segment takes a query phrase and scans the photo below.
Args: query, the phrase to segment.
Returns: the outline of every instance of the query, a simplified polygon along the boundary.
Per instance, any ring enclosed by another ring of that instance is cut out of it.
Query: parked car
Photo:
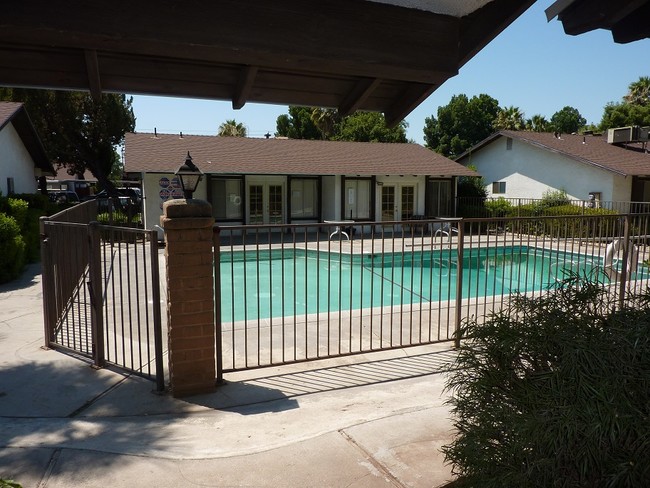
[[[113,200],[113,208],[125,211],[129,211],[133,213],[140,213],[142,210],[142,198],[139,188],[117,188],[118,194],[118,200]],[[98,201],[98,212],[106,212],[110,208],[109,201],[110,198],[106,190],[103,190],[98,193],[84,198],[83,201],[94,199]]]
[[[52,191],[47,193],[50,200],[55,203],[64,204],[79,204],[80,200],[76,192],[72,191]]]

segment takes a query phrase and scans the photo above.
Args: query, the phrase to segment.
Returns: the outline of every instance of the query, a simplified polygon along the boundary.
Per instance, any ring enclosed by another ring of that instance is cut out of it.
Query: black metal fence
[[[649,214],[482,219],[436,219],[405,222],[340,223],[299,225],[215,227],[215,266],[218,339],[223,371],[252,368],[454,340],[462,320],[472,316],[480,320],[496,308],[502,307],[513,293],[540,294],[575,273],[598,281],[621,301],[628,290],[647,285],[650,275],[646,242]]]
[[[89,202],[87,209],[80,205],[71,209],[79,215],[55,219],[45,217],[41,221],[42,243],[44,320],[46,347],[60,348],[88,358],[98,367],[112,365],[132,373],[155,379],[159,390],[164,389],[162,327],[157,232],[123,227],[105,226],[95,222],[81,224],[77,221],[97,216],[94,211],[87,213],[94,202]]]

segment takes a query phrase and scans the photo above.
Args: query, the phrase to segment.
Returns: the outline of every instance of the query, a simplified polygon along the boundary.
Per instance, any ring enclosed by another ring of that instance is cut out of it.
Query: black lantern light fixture
[[[189,150],[185,161],[178,169],[175,174],[179,177],[180,182],[184,195],[185,199],[191,199],[193,194],[197,187],[204,173],[193,163]]]

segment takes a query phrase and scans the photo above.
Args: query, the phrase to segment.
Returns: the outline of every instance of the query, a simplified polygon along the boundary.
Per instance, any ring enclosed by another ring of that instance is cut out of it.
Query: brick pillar
[[[212,228],[214,223],[211,206],[205,200],[169,200],[164,203],[161,224],[165,231],[167,280],[169,369],[171,390],[175,398],[214,391],[216,382],[215,361],[215,341]]]

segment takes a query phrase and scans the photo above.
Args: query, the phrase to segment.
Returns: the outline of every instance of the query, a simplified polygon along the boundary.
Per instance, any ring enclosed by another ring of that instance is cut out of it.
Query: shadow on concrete
[[[0,293],[16,291],[28,288],[33,286],[40,281],[36,279],[41,273],[41,263],[36,263],[28,264],[18,278],[6,283],[0,284]]]
[[[96,402],[109,403],[114,401],[110,393],[128,378],[107,370],[94,370],[80,361],[65,357],[54,351],[41,351],[48,359],[0,367],[0,473],[7,473],[19,479],[27,475],[31,477],[35,473],[42,473],[50,458],[60,448],[77,448],[120,453],[138,454],[144,446],[154,448],[165,445],[165,432],[155,424],[156,420],[144,418],[142,423],[125,422],[121,419],[83,416],[88,408]],[[104,461],[98,456],[97,461],[108,465],[120,458],[107,456]],[[61,467],[72,472],[78,468],[71,464]],[[137,406],[140,398],[134,397],[130,401]],[[115,405],[116,410],[123,409],[123,405]]]
[[[294,399],[289,398],[286,394],[279,389],[269,386],[246,381],[228,382],[219,386],[214,393],[203,395],[198,395],[184,399],[185,402],[217,410],[225,410],[243,415],[253,415],[265,413],[281,412],[299,408],[298,402]]]
[[[367,361],[350,364],[331,366],[281,374],[273,374],[247,379],[246,384],[250,386],[264,387],[277,392],[288,398],[321,392],[332,391],[413,378],[450,371],[458,353],[452,349],[445,350],[400,357]]]

